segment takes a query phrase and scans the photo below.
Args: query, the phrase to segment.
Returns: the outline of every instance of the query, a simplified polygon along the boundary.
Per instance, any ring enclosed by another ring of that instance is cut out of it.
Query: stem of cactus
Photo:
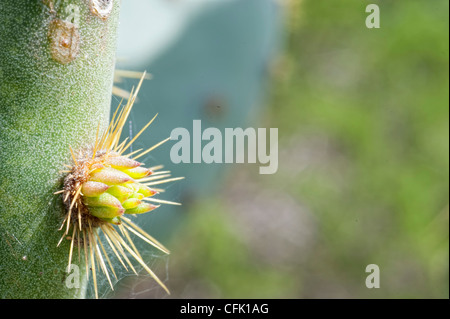
[[[0,0],[0,273],[0,298],[80,298],[85,296],[86,284],[85,268],[79,265],[79,278],[71,277],[77,273],[67,273],[67,261],[70,241],[64,241],[57,249],[57,244],[61,234],[58,230],[65,210],[60,198],[52,194],[62,186],[64,163],[70,162],[70,148],[79,149],[94,143],[98,126],[105,128],[108,124],[115,60],[116,39],[120,0]],[[78,265],[78,257],[74,256],[74,263]]]

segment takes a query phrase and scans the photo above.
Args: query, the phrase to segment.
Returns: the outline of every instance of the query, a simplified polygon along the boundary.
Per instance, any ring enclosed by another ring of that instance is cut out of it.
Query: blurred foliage
[[[186,222],[172,240],[171,274],[174,297],[267,297],[272,298],[329,297],[380,298],[448,298],[448,178],[449,174],[448,107],[448,8],[447,0],[370,1],[379,4],[381,13],[381,29],[365,28],[365,5],[370,2],[357,0],[335,1],[290,1],[287,10],[286,50],[271,66],[273,80],[270,91],[268,116],[261,127],[279,127],[280,152],[315,152],[320,154],[297,171],[283,165],[285,159],[280,157],[280,171],[270,178],[252,174],[250,179],[262,188],[275,192],[282,192],[307,206],[314,218],[317,231],[306,260],[292,253],[290,260],[275,264],[260,259],[251,249],[234,217],[242,212],[229,213],[234,208],[225,191],[236,183],[232,177],[220,195],[192,208]],[[372,263],[379,264],[381,271],[381,289],[367,289],[364,284],[366,276],[365,266]],[[277,209],[269,212],[277,220]]]

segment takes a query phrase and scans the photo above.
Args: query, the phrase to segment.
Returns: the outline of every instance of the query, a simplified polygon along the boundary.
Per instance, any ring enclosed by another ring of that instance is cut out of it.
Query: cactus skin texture
[[[84,298],[86,289],[86,279],[84,266],[80,265],[81,282],[79,288],[67,288],[67,256],[70,249],[70,242],[64,241],[56,248],[60,235],[58,229],[66,209],[62,202],[52,194],[60,188],[64,177],[61,171],[70,158],[69,145],[76,149],[95,143],[96,127],[105,128],[108,124],[115,61],[116,37],[119,15],[120,0],[108,1],[111,7],[97,10],[101,17],[95,14],[95,5],[101,5],[102,1],[74,0],[0,0],[0,215],[0,298]]]

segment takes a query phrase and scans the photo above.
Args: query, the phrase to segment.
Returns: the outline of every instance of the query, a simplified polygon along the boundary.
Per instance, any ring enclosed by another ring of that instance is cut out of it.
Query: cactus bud
[[[136,207],[142,203],[140,199],[135,198],[131,198],[129,199],[128,199],[122,203],[123,208],[127,210],[130,209],[132,209]]]
[[[121,203],[128,199],[134,192],[133,190],[128,187],[118,185],[114,185],[109,188],[107,192],[112,195],[116,197]]]
[[[145,197],[150,197],[158,193],[157,191],[150,188],[144,185],[140,184],[138,184],[139,186],[138,193],[142,194]]]
[[[114,168],[121,169],[130,169],[138,167],[142,164],[138,162],[127,157],[121,156],[113,156],[108,158],[105,162],[105,164],[109,165]]]
[[[101,182],[108,185],[112,185],[123,184],[127,182],[133,181],[132,177],[121,171],[113,168],[109,168],[105,167],[107,168],[103,168],[93,171],[90,176],[90,180],[93,181]]]
[[[146,168],[142,167],[134,167],[136,168],[126,169],[122,171],[127,174],[129,176],[134,179],[140,179],[152,174],[153,173],[151,169]]]
[[[109,186],[99,182],[89,181],[84,183],[83,182],[81,191],[83,195],[83,196],[90,197],[95,197],[99,196],[108,190]]]
[[[145,197],[143,194],[139,193],[135,192],[137,193],[133,193],[130,197],[131,198],[133,198],[141,200]]]
[[[102,206],[114,208],[122,208],[120,201],[115,197],[109,193],[105,193],[97,197],[86,197],[83,199],[83,203],[88,206],[96,206],[94,207]]]
[[[125,212],[125,214],[141,214],[146,213],[155,209],[159,207],[159,206],[144,202],[142,203],[136,207],[131,209],[127,209]]]
[[[116,207],[109,207],[103,206],[97,207],[93,206],[95,207],[90,207],[89,210],[90,214],[96,217],[104,220],[105,219],[114,219],[114,218],[122,215],[125,211],[125,209],[121,207],[120,208]]]

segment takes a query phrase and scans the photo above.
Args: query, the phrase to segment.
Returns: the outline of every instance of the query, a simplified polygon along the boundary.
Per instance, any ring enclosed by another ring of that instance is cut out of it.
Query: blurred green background
[[[202,184],[202,169],[193,164],[174,169],[178,175],[195,175],[202,187],[212,187],[215,192],[189,197],[189,178],[180,186],[172,188],[174,196],[185,203],[181,211],[166,213],[178,222],[163,231],[159,229],[164,220],[150,221],[147,229],[152,233],[165,232],[165,244],[172,250],[172,256],[154,261],[154,266],[164,275],[174,298],[449,298],[449,223],[448,219],[449,163],[448,91],[449,79],[449,4],[447,0],[398,0],[394,1],[334,0],[275,1],[281,9],[282,26],[274,45],[281,48],[268,60],[256,113],[248,112],[247,126],[279,128],[279,171],[274,175],[258,175],[257,165],[228,165],[221,176],[204,171],[206,182]],[[129,288],[115,296],[139,298],[165,297],[151,280],[123,284]],[[381,14],[381,29],[367,29],[365,6],[370,3],[379,4]],[[381,272],[381,286],[378,290],[365,288],[367,264],[378,264]],[[241,122],[225,122],[224,127],[243,126]],[[177,119],[169,120],[168,129],[179,126]],[[158,74],[158,62],[148,72]],[[169,146],[161,151],[169,153]]]

